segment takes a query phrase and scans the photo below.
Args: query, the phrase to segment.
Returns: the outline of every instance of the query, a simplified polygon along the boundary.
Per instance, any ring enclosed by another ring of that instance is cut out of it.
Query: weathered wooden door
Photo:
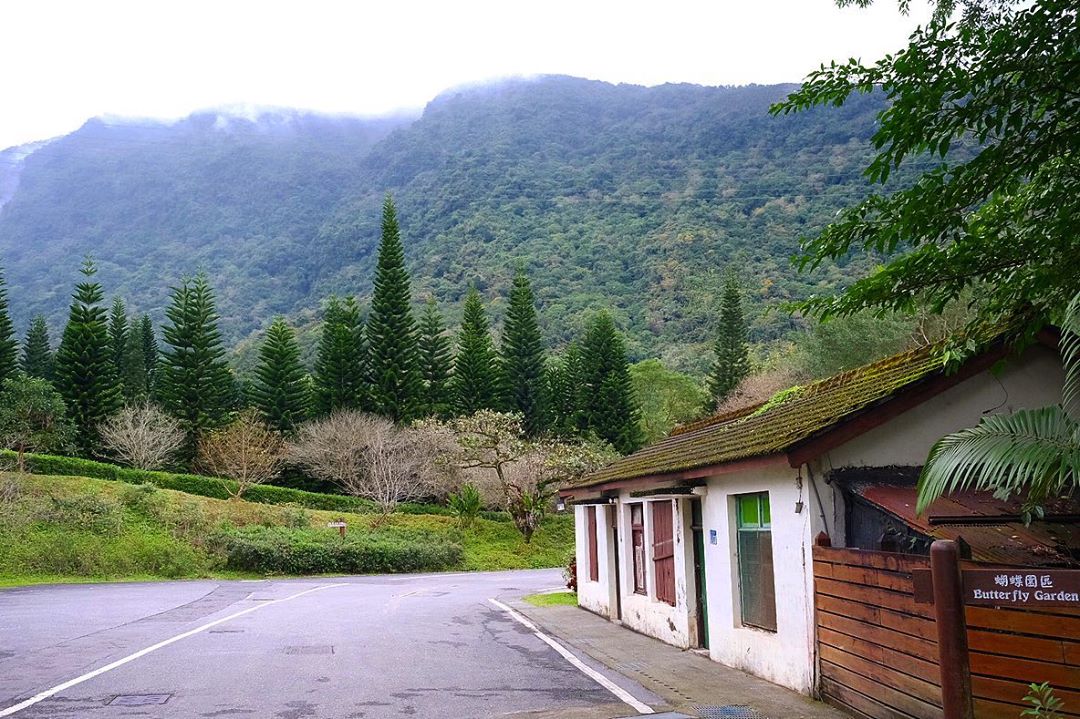
[[[654,571],[656,579],[657,599],[674,606],[676,602],[674,560],[673,503],[669,501],[652,502],[653,551]]]

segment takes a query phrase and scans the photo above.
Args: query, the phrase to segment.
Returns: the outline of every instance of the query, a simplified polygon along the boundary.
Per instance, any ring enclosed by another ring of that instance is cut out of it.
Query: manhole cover
[[[723,706],[695,706],[694,710],[700,715],[701,719],[765,719],[765,717],[748,706],[744,705],[725,705]]]
[[[119,695],[113,698],[108,704],[116,706],[133,706],[160,705],[165,704],[172,695],[170,694],[143,694],[139,695]]]
[[[284,648],[284,653],[290,655],[327,655],[335,653],[332,645],[311,645],[309,646],[288,646]]]

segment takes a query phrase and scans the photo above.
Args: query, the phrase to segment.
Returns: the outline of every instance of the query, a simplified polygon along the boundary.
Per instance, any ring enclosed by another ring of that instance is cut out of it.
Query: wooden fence
[[[815,596],[821,697],[858,717],[873,719],[939,719],[942,715],[936,633],[932,605],[915,603],[912,570],[929,568],[928,557],[825,547],[814,547]],[[966,607],[975,716],[979,719],[1017,719],[1025,706],[1022,701],[1029,683],[1049,681],[1065,704],[1066,717],[1080,717],[1080,610],[1039,610]],[[991,566],[965,562],[967,568]]]

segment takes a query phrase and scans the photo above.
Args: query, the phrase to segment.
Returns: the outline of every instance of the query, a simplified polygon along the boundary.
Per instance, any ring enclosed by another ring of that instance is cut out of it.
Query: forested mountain
[[[329,294],[370,294],[382,198],[394,194],[417,303],[434,293],[455,325],[468,284],[478,287],[499,323],[515,268],[523,263],[537,293],[546,342],[557,347],[579,330],[584,316],[608,306],[628,335],[631,357],[660,356],[675,366],[700,369],[726,267],[733,262],[749,293],[753,339],[775,338],[792,326],[786,314],[762,310],[815,289],[832,287],[868,270],[869,258],[804,276],[788,264],[801,234],[812,232],[866,191],[860,172],[870,155],[868,139],[883,100],[865,95],[840,108],[771,118],[766,110],[795,86],[724,88],[676,85],[647,88],[549,76],[446,92],[414,119],[359,120],[277,112],[250,121],[208,112],[171,125],[91,122],[78,131],[40,147],[21,162],[13,197],[0,211],[0,260],[7,268],[13,312],[20,327],[37,311],[59,319],[83,253],[94,253],[107,292],[124,294],[131,307],[160,315],[167,291],[185,274],[204,269],[217,287],[225,334],[236,340],[267,324],[274,314],[307,315]],[[11,162],[0,161],[1,186],[11,186]]]

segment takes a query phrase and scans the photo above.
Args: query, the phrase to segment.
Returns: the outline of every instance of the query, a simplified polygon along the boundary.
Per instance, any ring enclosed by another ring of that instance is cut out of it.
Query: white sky
[[[70,132],[90,117],[106,114],[142,117],[179,117],[201,108],[242,103],[303,108],[337,113],[378,114],[401,108],[418,108],[447,87],[496,77],[551,73],[649,85],[688,81],[705,85],[797,82],[820,63],[852,56],[872,60],[901,47],[913,27],[927,18],[926,5],[916,0],[911,16],[900,16],[894,0],[879,0],[870,10],[836,8],[832,0],[517,0],[385,0],[379,2],[240,0],[3,0],[0,9],[0,148]]]

